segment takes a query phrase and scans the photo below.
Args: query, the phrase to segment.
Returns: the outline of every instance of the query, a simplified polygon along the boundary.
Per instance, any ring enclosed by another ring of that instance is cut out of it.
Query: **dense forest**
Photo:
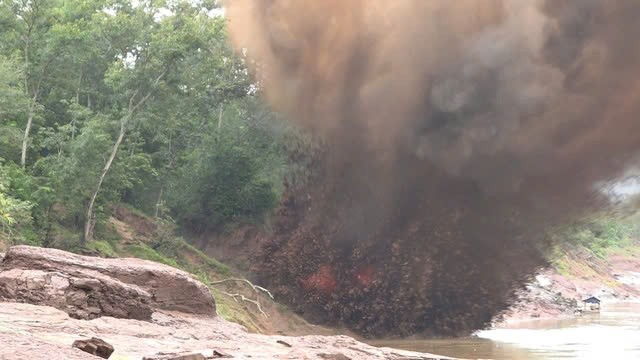
[[[286,157],[299,138],[291,127],[283,122],[259,100],[259,88],[251,81],[244,61],[235,55],[228,44],[224,17],[214,1],[42,0],[2,0],[0,4],[0,168],[0,234],[7,242],[73,248],[100,237],[114,204],[126,204],[160,220],[194,231],[221,229],[240,223],[258,221],[278,204],[285,175],[292,171]]]

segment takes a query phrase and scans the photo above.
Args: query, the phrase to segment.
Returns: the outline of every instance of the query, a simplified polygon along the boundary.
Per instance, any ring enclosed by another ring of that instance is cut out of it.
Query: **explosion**
[[[600,188],[616,180],[636,161],[640,148],[640,79],[635,76],[640,67],[640,45],[625,41],[640,36],[640,6],[633,0],[589,0],[572,2],[503,0],[418,1],[316,0],[234,0],[228,6],[230,34],[237,49],[248,57],[260,88],[267,100],[287,117],[323,140],[324,150],[314,160],[314,176],[305,187],[288,189],[274,234],[267,238],[255,269],[282,300],[315,322],[344,325],[367,336],[433,333],[460,334],[486,326],[492,318],[508,307],[515,293],[543,263],[550,244],[545,234],[547,228],[612,206]]]

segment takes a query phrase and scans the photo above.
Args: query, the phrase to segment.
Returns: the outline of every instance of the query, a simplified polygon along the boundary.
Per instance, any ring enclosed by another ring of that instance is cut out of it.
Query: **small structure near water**
[[[588,311],[595,312],[599,312],[600,310],[600,305],[601,301],[597,298],[593,296],[583,300],[582,301],[583,306],[581,310],[586,312]]]

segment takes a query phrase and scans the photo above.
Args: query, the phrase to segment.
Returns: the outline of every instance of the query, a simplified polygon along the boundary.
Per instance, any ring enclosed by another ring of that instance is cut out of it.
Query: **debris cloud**
[[[232,0],[228,5],[230,32],[234,45],[248,57],[263,94],[274,107],[323,140],[324,150],[315,158],[316,173],[304,189],[291,189],[284,200],[276,232],[265,244],[259,268],[263,277],[285,301],[314,320],[347,326],[366,335],[405,335],[418,332],[461,333],[482,327],[509,305],[514,293],[543,262],[549,243],[544,234],[546,228],[612,206],[599,188],[614,181],[636,162],[640,151],[640,46],[632,40],[640,37],[640,4],[633,0],[559,2],[555,1],[487,0],[378,1],[358,0]]]

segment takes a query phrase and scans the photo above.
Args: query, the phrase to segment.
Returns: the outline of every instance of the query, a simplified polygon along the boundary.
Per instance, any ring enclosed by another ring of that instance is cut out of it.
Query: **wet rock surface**
[[[130,298],[136,304],[126,303],[124,309],[120,309],[116,302],[110,303],[98,316],[106,315],[125,318],[148,319],[150,315],[149,306],[153,308],[213,316],[216,314],[215,302],[208,288],[203,284],[195,280],[186,272],[161,264],[133,258],[119,259],[110,259],[82,256],[59,250],[27,246],[14,246],[9,249],[0,263],[0,271],[15,270],[39,270],[38,277],[51,277],[42,273],[57,273],[62,275],[55,277],[56,281],[64,278],[72,284],[74,289],[89,289],[102,292],[101,298],[110,296]],[[34,296],[28,296],[25,300],[18,298],[5,297],[5,299],[38,303],[32,300]],[[81,301],[82,294],[76,292],[75,300]],[[91,318],[98,317],[93,315],[83,316],[78,314],[78,318]],[[139,314],[130,308],[140,305]],[[15,276],[19,274],[13,273],[9,276]],[[91,280],[96,279],[99,284]],[[81,285],[75,286],[78,281]]]

